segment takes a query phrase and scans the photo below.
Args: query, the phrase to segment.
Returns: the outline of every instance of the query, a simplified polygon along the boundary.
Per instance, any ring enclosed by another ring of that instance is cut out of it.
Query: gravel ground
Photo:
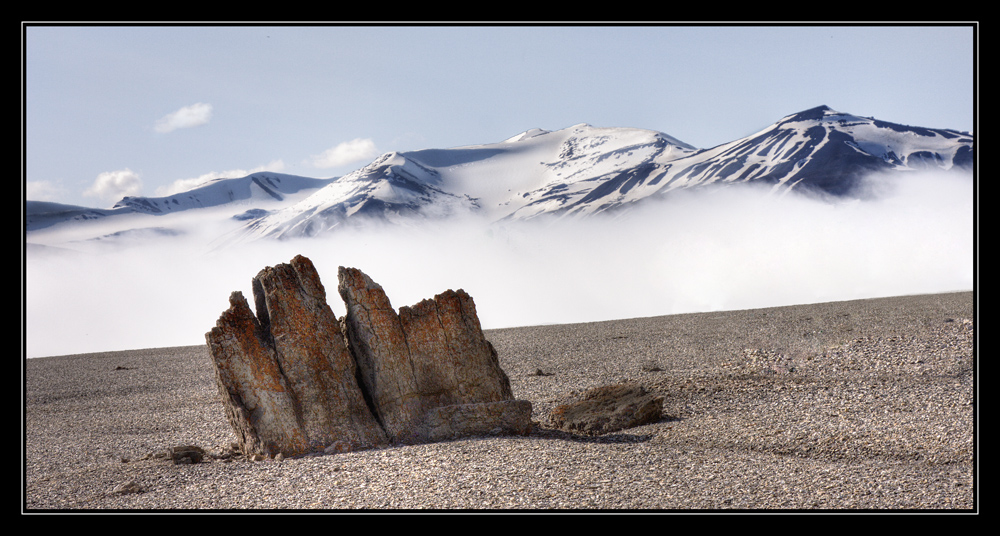
[[[479,437],[450,442],[281,460],[212,459],[204,463],[177,465],[152,455],[177,445],[194,444],[219,453],[234,440],[218,399],[206,346],[168,348],[32,359],[24,361],[24,512],[94,509],[129,510],[349,509],[686,511],[691,510],[920,510],[978,512],[975,490],[975,424],[974,295],[964,292],[749,310],[487,331],[518,398],[532,401],[537,427],[527,437]],[[573,436],[545,426],[550,409],[584,389],[621,381],[639,382],[665,398],[663,420],[602,437]]]

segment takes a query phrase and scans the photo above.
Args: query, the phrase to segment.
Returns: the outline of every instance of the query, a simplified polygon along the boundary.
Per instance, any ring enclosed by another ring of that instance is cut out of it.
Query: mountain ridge
[[[799,189],[836,197],[851,196],[865,175],[881,172],[902,172],[926,169],[971,169],[974,162],[974,135],[954,130],[914,127],[843,113],[823,105],[789,115],[748,136],[701,150],[662,132],[626,127],[596,127],[583,123],[555,131],[532,128],[499,142],[450,148],[385,153],[353,173],[330,179],[314,179],[274,173],[259,173],[236,179],[218,180],[188,191],[161,198],[125,197],[112,210],[28,202],[26,218],[29,232],[66,221],[79,223],[124,213],[158,215],[208,207],[247,205],[249,210],[229,215],[244,223],[233,233],[238,241],[316,236],[351,223],[373,219],[397,223],[414,219],[448,217],[466,213],[477,214],[492,222],[530,220],[538,217],[573,218],[630,209],[649,199],[661,198],[674,190],[745,183],[762,184],[779,193]]]
[[[707,149],[696,149],[664,133],[639,129],[591,126],[584,123],[553,132],[533,128],[499,143],[444,149],[429,149],[394,154],[392,163],[377,169],[386,180],[414,165],[434,179],[421,181],[444,195],[462,195],[491,221],[526,220],[541,216],[578,217],[627,208],[646,199],[662,196],[675,189],[746,182],[764,183],[776,191],[806,189],[832,196],[850,195],[864,175],[876,172],[972,166],[973,136],[953,130],[912,127],[842,113],[823,105],[787,116],[754,134]],[[249,238],[310,236],[345,223],[350,217],[347,208],[356,201],[340,197],[331,186],[312,195],[311,204],[323,198],[324,211],[294,206],[269,215],[245,229]],[[381,216],[390,220],[404,215],[397,206],[386,204]],[[509,172],[492,168],[488,163],[501,157]],[[408,204],[404,212],[411,215],[420,212],[420,204]],[[312,224],[306,234],[301,231],[305,213]],[[357,174],[349,174],[341,180],[358,180]],[[389,161],[384,157],[369,166]],[[286,224],[294,218],[298,227]]]
[[[254,198],[283,202],[289,197],[302,191],[315,190],[332,182],[335,178],[321,179],[272,172],[256,172],[244,177],[216,179],[179,193],[159,197],[125,196],[110,209],[105,209],[50,202],[25,200],[26,231],[33,231],[69,221],[79,222],[102,219],[111,216],[131,214],[161,215],[199,208],[206,208],[243,202],[250,203]]]

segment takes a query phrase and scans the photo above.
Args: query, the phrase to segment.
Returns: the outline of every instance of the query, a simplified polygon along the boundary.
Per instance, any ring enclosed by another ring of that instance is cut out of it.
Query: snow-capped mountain
[[[533,129],[499,143],[444,149],[432,149],[387,154],[362,169],[341,178],[302,201],[247,224],[243,238],[311,236],[360,217],[376,217],[390,220],[420,214],[451,214],[463,210],[482,214],[492,221],[532,219],[539,216],[578,217],[625,208],[676,189],[751,181],[770,185],[774,190],[811,189],[837,196],[849,195],[862,176],[873,171],[903,171],[930,168],[972,167],[973,136],[958,131],[912,127],[841,113],[822,106],[788,116],[752,135],[702,151],[663,133],[631,128],[600,128],[582,124],[552,132]]]
[[[317,179],[277,173],[260,172],[236,179],[217,179],[191,190],[170,196],[157,198],[139,197],[126,197],[117,203],[114,208],[130,208],[137,212],[152,214],[162,214],[190,209],[233,204],[258,204],[262,201],[284,202],[288,196],[307,190],[313,190],[329,184],[333,179]]]
[[[621,128],[596,128],[585,124],[555,132],[534,129],[495,144],[385,154],[367,166],[340,178],[304,200],[246,225],[241,238],[313,236],[352,221],[368,218],[396,221],[414,217],[444,217],[464,213],[481,214],[492,220],[505,218],[529,205],[593,189],[600,178],[593,174],[623,173],[657,156],[666,158],[695,150],[691,147],[664,134],[645,130]]]
[[[260,236],[313,236],[331,229],[353,218],[373,217],[393,221],[423,215],[447,216],[458,211],[476,211],[479,207],[477,201],[464,194],[447,192],[441,188],[442,176],[437,170],[398,153],[386,153],[367,166],[338,179],[307,198],[284,209],[249,222],[242,233]]]
[[[860,176],[876,171],[901,171],[934,168],[971,167],[973,158],[973,135],[952,130],[912,127],[841,113],[821,106],[782,118],[771,126],[747,137],[700,152],[690,158],[673,162],[672,178],[683,186],[721,181],[726,183],[752,181],[764,181],[778,188],[806,187],[835,195],[849,194]]]
[[[268,172],[259,172],[240,178],[216,179],[185,192],[163,197],[125,197],[110,209],[102,209],[30,200],[26,202],[26,231],[35,231],[61,223],[100,220],[110,217],[133,214],[164,215],[195,209],[228,206],[235,210],[234,214],[250,211],[248,217],[255,215],[261,216],[266,213],[265,207],[276,208],[289,201],[327,185],[335,179],[320,179]]]
[[[634,128],[604,128],[581,124],[556,131],[533,129],[497,143],[450,148],[387,153],[361,169],[335,179],[311,179],[271,173],[218,181],[178,195],[160,198],[125,198],[110,211],[29,202],[27,227],[30,232],[61,221],[85,221],[124,213],[160,215],[209,206],[246,206],[242,212],[229,212],[245,222],[225,239],[238,241],[315,236],[357,222],[373,219],[394,222],[471,213],[491,221],[528,220],[542,216],[573,218],[629,209],[646,200],[661,197],[677,189],[750,182],[769,186],[773,191],[812,190],[835,196],[851,195],[861,177],[872,172],[972,168],[975,137],[954,130],[911,127],[843,113],[821,106],[787,116],[755,134],[708,149],[698,149],[664,133]]]

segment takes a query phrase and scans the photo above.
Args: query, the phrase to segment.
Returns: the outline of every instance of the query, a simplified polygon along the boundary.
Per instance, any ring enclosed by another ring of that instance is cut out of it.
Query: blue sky
[[[216,176],[239,176],[261,169],[314,177],[332,177],[352,171],[385,152],[497,142],[534,127],[555,131],[578,123],[659,130],[697,147],[711,147],[752,133],[789,114],[823,104],[842,111],[910,125],[973,131],[974,116],[975,35],[972,26],[462,26],[318,26],[24,26],[25,197],[106,208],[125,195],[163,195]]]

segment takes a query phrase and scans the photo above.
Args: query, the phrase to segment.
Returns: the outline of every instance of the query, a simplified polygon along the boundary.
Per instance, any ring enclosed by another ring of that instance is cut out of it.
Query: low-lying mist
[[[346,312],[336,289],[338,265],[358,267],[383,286],[396,309],[449,289],[464,288],[474,299],[484,328],[593,321],[708,311],[741,309],[898,295],[973,290],[974,280],[974,189],[971,175],[908,173],[872,178],[864,200],[826,200],[797,194],[773,195],[762,187],[736,186],[706,191],[681,191],[619,216],[488,224],[471,217],[402,227],[379,226],[302,240],[266,241],[215,250],[207,247],[218,231],[151,237],[100,253],[36,254],[30,249],[26,264],[25,344],[27,357],[171,346],[204,344],[204,335],[228,306],[229,293],[239,289],[251,302],[250,281],[259,270],[302,254],[313,260],[327,289],[328,301],[338,317]]]

